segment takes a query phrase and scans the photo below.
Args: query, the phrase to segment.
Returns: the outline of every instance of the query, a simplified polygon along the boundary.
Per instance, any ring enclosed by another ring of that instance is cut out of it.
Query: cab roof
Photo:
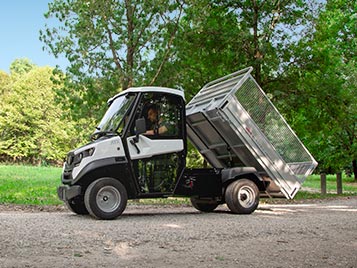
[[[119,93],[113,97],[108,100],[108,102],[110,102],[120,96],[131,92],[134,93],[147,92],[166,93],[172,94],[180,96],[184,99],[184,92],[180,90],[176,89],[169,88],[165,87],[160,87],[146,86],[144,87],[131,87]]]

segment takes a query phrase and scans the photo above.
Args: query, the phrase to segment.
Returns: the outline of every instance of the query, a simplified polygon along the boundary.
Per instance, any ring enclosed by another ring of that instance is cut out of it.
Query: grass
[[[43,167],[20,165],[0,165],[0,204],[10,204],[33,205],[58,205],[64,203],[57,198],[57,188],[61,183],[60,178],[62,169],[55,167]],[[176,205],[189,204],[190,202],[188,198],[177,198],[171,197],[166,199],[164,198],[152,199],[130,200],[128,204],[141,205]]]
[[[0,165],[0,204],[14,204],[37,205],[57,205],[62,203],[57,196],[56,188],[60,183],[61,168],[53,167],[39,167],[33,166],[11,165]]]
[[[303,184],[303,188],[298,192],[295,198],[298,199],[321,198],[331,197],[336,196],[337,188],[336,175],[326,175],[326,184],[327,194],[322,196],[320,193],[321,186],[320,179],[320,175],[310,175]],[[342,180],[342,192],[343,192],[342,196],[346,196],[357,195],[357,182],[355,182],[353,177],[348,177],[343,173]]]
[[[36,205],[58,205],[63,203],[57,197],[56,189],[61,183],[60,179],[61,173],[61,168],[53,167],[43,167],[19,165],[0,165],[0,204],[13,204]],[[320,175],[312,175],[307,178],[303,185],[303,189],[298,192],[295,199],[313,199],[331,197],[336,197],[336,176],[330,175],[327,176],[327,190],[328,194],[324,196],[320,195]],[[144,204],[157,205],[185,205],[190,204],[189,198],[170,198],[166,199],[143,199],[130,201],[130,204],[140,205]],[[349,178],[343,175],[343,196],[357,195],[357,183],[353,181],[353,178]]]

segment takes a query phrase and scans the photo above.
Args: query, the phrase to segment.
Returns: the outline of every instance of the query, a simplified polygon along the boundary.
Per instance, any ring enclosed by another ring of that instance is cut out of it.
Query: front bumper
[[[59,199],[63,201],[67,201],[81,194],[81,186],[77,185],[70,186],[66,185],[62,185],[57,188],[57,192]]]

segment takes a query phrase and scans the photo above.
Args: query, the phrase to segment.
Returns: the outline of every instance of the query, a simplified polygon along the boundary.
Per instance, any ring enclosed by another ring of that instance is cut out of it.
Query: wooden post
[[[326,175],[325,173],[321,173],[320,175],[321,183],[321,195],[326,195]]]
[[[342,174],[343,173],[339,172],[337,173],[336,174],[337,190],[337,194],[342,194],[343,190],[342,189]]]

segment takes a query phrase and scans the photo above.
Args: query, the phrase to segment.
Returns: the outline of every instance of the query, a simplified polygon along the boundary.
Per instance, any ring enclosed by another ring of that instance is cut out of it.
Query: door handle
[[[140,154],[140,150],[137,145],[134,139],[131,139],[130,142],[136,149],[137,150],[137,154]]]

